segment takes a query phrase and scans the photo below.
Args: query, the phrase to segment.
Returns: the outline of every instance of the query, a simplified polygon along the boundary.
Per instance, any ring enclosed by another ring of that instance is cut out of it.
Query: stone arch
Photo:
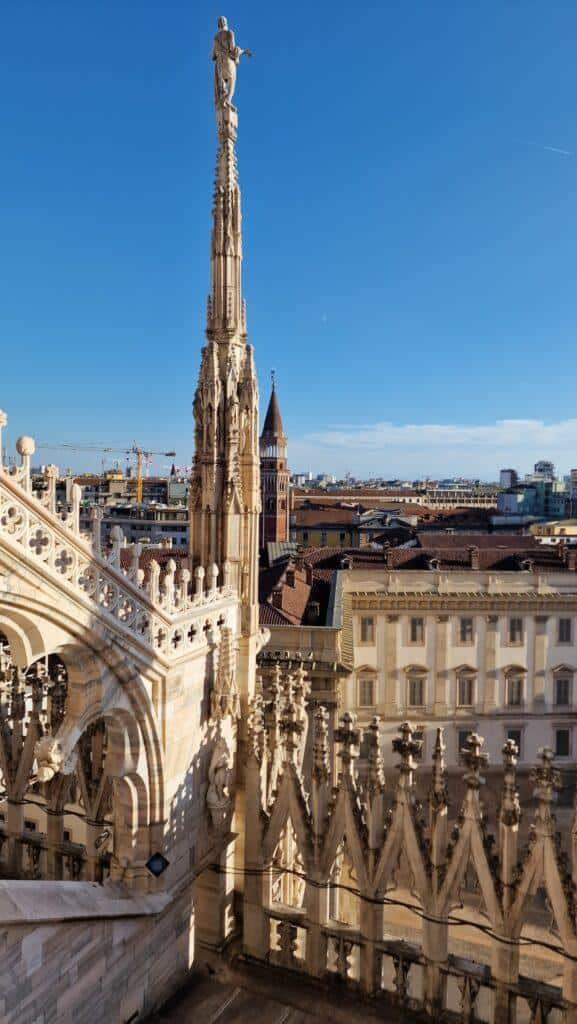
[[[162,849],[165,817],[164,764],[160,733],[155,714],[152,695],[138,664],[125,655],[107,629],[97,623],[89,625],[72,621],[70,613],[56,608],[32,610],[10,606],[0,617],[0,630],[7,638],[13,660],[15,655],[22,668],[45,656],[58,656],[65,667],[68,679],[68,697],[65,717],[56,734],[66,756],[73,753],[85,731],[100,719],[105,720],[110,742],[105,775],[117,781],[124,808],[138,807],[130,820],[139,831],[138,843],[132,842],[132,853],[143,863],[130,869],[147,875],[142,866],[151,852]],[[56,776],[45,795],[52,815],[64,815],[70,789],[70,777]],[[130,784],[121,785],[120,780],[131,779]]]
[[[10,614],[0,612],[0,633],[4,634],[9,644],[13,663],[22,669],[46,653],[44,641],[41,633],[33,619],[10,609]]]

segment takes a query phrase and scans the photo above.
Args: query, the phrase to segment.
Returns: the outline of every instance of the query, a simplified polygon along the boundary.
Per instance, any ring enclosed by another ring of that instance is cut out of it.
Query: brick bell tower
[[[261,549],[269,542],[289,541],[289,471],[287,467],[287,438],[284,432],[276,391],[275,374],[272,370],[272,391],[260,440],[261,507],[260,543]]]

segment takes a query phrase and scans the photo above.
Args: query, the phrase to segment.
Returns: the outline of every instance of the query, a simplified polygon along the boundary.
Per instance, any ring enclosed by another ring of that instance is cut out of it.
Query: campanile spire
[[[219,18],[212,51],[214,66],[214,97],[218,143],[211,233],[210,277],[206,337],[193,407],[195,445],[189,503],[190,511],[190,567],[217,565],[221,577],[239,593],[241,605],[241,629],[243,637],[255,637],[257,629],[258,524],[260,505],[258,426],[258,391],[252,348],[248,345],[241,279],[242,247],[241,224],[241,203],[235,147],[238,129],[238,112],[231,102],[235,91],[237,66],[242,56],[251,54],[237,46],[225,18]]]

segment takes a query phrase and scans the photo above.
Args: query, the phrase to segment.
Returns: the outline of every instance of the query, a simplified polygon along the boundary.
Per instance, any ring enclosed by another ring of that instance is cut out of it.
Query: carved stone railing
[[[0,465],[0,540],[22,560],[34,565],[61,587],[88,601],[97,614],[167,658],[178,658],[192,649],[205,643],[218,625],[231,625],[230,616],[235,600],[226,563],[220,586],[218,566],[197,567],[192,582],[188,568],[178,569],[174,560],[169,560],[164,569],[153,559],[149,562],[146,575],[140,565],[141,545],[127,545],[121,529],[113,528],[111,551],[105,555],[100,544],[100,521],[96,513],[92,539],[81,533],[79,527],[80,490],[74,488],[71,510],[62,514],[56,512],[54,467],[47,467],[48,489],[38,498],[31,490],[30,457],[34,450],[32,438],[20,438],[17,445],[22,461],[20,466],[8,468]],[[0,413],[0,429],[5,420]]]
[[[284,964],[321,980],[329,974],[375,998],[394,1004],[414,1020],[417,1015],[456,1021],[486,1020],[496,1024],[554,1021],[577,1023],[577,814],[570,835],[559,834],[552,807],[561,781],[550,750],[543,747],[531,774],[536,802],[525,848],[519,842],[520,805],[516,785],[517,748],[510,739],[503,745],[502,796],[492,809],[493,836],[481,799],[487,758],[482,737],[470,734],[461,752],[466,794],[450,821],[443,730],[437,730],[430,788],[425,805],[417,794],[416,780],[422,743],[408,722],[401,725],[392,746],[398,757],[398,782],[387,796],[378,718],[364,731],[358,728],[355,717],[346,711],[333,735],[342,767],[334,787],[327,710],[315,710],[313,743],[307,743],[302,714],[305,686],[299,673],[280,664],[252,702],[247,729],[244,950],[249,956],[279,962],[277,945],[283,940]],[[292,890],[299,910],[274,906],[274,917],[283,923],[271,943],[271,902],[279,869],[300,881]],[[478,879],[482,911],[461,903],[470,869]],[[544,925],[534,899],[541,888],[546,894],[555,925]],[[367,750],[362,776],[357,768],[362,740]],[[304,954],[296,949],[299,931],[306,932]],[[534,977],[521,975],[528,954]],[[460,957],[461,950],[479,958],[477,962]],[[562,988],[550,982],[562,974]]]

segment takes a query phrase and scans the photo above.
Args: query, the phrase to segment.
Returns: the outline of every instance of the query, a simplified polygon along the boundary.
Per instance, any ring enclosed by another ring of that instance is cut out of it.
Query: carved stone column
[[[533,685],[533,711],[545,711],[546,699],[546,670],[548,639],[547,630],[548,616],[535,616],[534,650]]]
[[[363,989],[369,994],[379,991],[380,987],[381,954],[374,944],[382,940],[384,929],[384,905],[367,903],[363,908],[361,916],[361,926],[364,941],[360,953],[360,978]]]
[[[59,848],[63,841],[64,835],[64,818],[62,813],[58,811],[54,811],[47,808],[46,822],[47,830],[47,841],[48,845],[47,854],[47,865],[48,877],[52,880],[61,880],[63,876],[63,859],[62,854]]]
[[[524,699],[526,708],[530,709],[533,705],[534,695],[535,650],[536,646],[536,631],[535,618],[531,615],[525,616],[526,664],[527,671],[526,682],[526,690]]]
[[[433,712],[435,716],[442,717],[446,716],[448,711],[448,680],[447,657],[448,633],[450,622],[449,614],[441,614],[436,617],[435,651],[434,660],[434,695]]]
[[[215,859],[215,863],[206,868],[197,878],[194,885],[195,899],[195,943],[218,950],[224,945],[234,930],[235,923],[234,912],[234,842],[227,842],[226,846]]]
[[[399,674],[398,641],[399,615],[386,615],[385,619],[384,642],[384,715],[388,717],[394,717],[399,714],[402,701],[399,692]]]
[[[7,863],[8,877],[15,878],[21,877],[23,862],[23,847],[20,840],[22,835],[24,820],[24,804],[8,799],[6,816],[7,850]]]
[[[483,712],[491,714],[495,711],[498,702],[497,683],[497,670],[496,666],[499,622],[499,618],[496,614],[487,616],[486,634],[485,657],[485,678]]]

